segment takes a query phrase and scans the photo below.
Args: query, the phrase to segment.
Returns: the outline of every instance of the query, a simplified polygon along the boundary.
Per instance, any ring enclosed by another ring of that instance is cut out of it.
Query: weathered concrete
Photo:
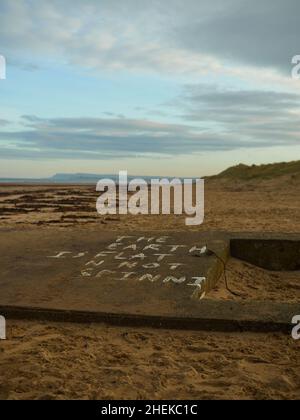
[[[183,232],[169,233],[161,232],[131,233],[129,238],[121,238],[129,233],[103,232],[80,230],[67,231],[61,230],[0,230],[0,245],[1,264],[0,269],[0,314],[10,319],[42,319],[54,321],[89,322],[106,322],[118,325],[139,325],[156,327],[230,331],[250,330],[255,331],[291,331],[291,318],[300,311],[300,305],[264,302],[229,302],[200,299],[215,286],[224,269],[222,261],[228,261],[230,246],[232,255],[269,269],[299,269],[299,236],[268,235],[268,239],[259,234],[209,232],[189,233]],[[201,248],[206,245],[219,256],[221,260],[212,255],[201,255]]]
[[[99,312],[88,311],[66,310],[8,306],[6,307],[0,306],[0,313],[4,315],[8,320],[31,320],[59,322],[94,323],[101,322],[112,325],[125,326],[130,326],[193,330],[231,332],[251,331],[252,332],[282,332],[290,334],[293,327],[291,323],[292,319],[300,310],[300,305],[296,304],[265,302],[242,302],[203,300],[200,302],[191,302],[185,313],[182,312],[176,315],[165,315],[163,310],[154,315],[150,315],[147,313],[140,314]]]
[[[300,235],[288,238],[288,237],[284,235],[265,238],[259,237],[259,235],[253,235],[249,237],[251,235],[245,235],[246,237],[232,238],[230,241],[230,248],[231,256],[248,262],[252,264],[268,270],[281,271],[291,271],[300,270]]]
[[[227,240],[218,238],[213,234],[191,233],[171,233],[167,239],[165,234],[147,232],[144,236],[140,233],[131,233],[131,238],[122,238],[122,233],[104,232],[88,232],[81,230],[71,232],[47,230],[35,231],[19,231],[1,232],[0,252],[1,256],[0,277],[0,306],[21,306],[25,308],[37,307],[47,309],[103,312],[171,316],[182,315],[189,312],[189,307],[194,299],[198,305],[199,299],[215,286],[224,266],[215,256],[197,257],[198,252],[189,252],[195,247],[200,248],[206,244],[226,261],[229,255],[229,244]]]

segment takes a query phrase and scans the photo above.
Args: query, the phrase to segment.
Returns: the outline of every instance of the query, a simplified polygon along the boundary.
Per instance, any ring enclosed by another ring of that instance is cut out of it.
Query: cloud
[[[161,155],[188,154],[192,152],[210,150],[216,147],[226,150],[237,146],[234,140],[213,136],[187,125],[167,124],[143,120],[88,118],[41,119],[33,116],[24,116],[24,123],[27,129],[23,131],[9,132],[0,132],[0,146],[1,156],[20,158],[28,157],[71,158],[101,159],[145,155],[150,156]]]
[[[100,72],[133,72],[141,76],[149,72],[163,76],[178,75],[193,84],[186,86],[182,95],[172,102],[172,113],[180,116],[182,124],[141,119],[129,119],[118,112],[102,113],[103,118],[40,118],[36,116],[24,116],[20,131],[5,128],[8,122],[0,119],[0,152],[2,157],[19,158],[107,159],[146,155],[152,157],[197,153],[208,151],[299,144],[300,120],[300,83],[290,78],[291,57],[298,53],[298,20],[300,5],[298,0],[267,0],[213,0],[121,0],[54,0],[50,1],[30,0],[0,0],[0,53],[7,57],[8,63],[30,70],[39,70],[52,62]],[[203,76],[223,82],[227,78],[235,89],[194,84]],[[151,105],[152,119],[167,119],[168,115],[161,108],[154,113]],[[240,79],[251,81],[252,90],[240,89]]]
[[[263,142],[267,142],[269,146],[281,144],[291,145],[300,143],[300,94],[284,93],[269,91],[224,90],[214,86],[207,86],[200,85],[196,86],[186,86],[184,92],[178,100],[177,105],[178,108],[184,110],[181,116],[184,121],[193,124],[197,123],[202,127],[210,127],[215,133],[222,132],[235,137],[239,135],[241,139],[243,138],[249,145]]]
[[[93,0],[54,0],[50,2],[35,0],[2,0],[0,6],[0,50],[7,55],[11,62],[24,62],[27,67],[35,69],[39,60],[54,60],[72,66],[94,69],[101,72],[110,71],[152,72],[167,74],[192,74],[200,76],[204,74],[225,74],[242,77],[259,78],[274,80],[278,70],[290,80],[291,57],[299,52],[299,43],[298,18],[300,10],[299,0],[273,0],[271,6],[269,0],[229,0],[225,2],[220,0],[167,0],[163,1],[131,0],[104,0],[100,2]],[[270,74],[260,68],[268,67]]]
[[[173,34],[177,37],[178,45],[193,52],[208,53],[227,60],[232,60],[236,63],[249,65],[257,67],[271,67],[279,70],[287,76],[290,76],[291,62],[292,57],[299,52],[299,28],[300,2],[296,0],[271,0],[255,0],[250,2],[246,0],[236,0],[229,3],[223,2],[223,10],[212,14],[206,19],[200,15],[189,22],[183,23],[182,27]]]
[[[220,103],[216,92],[208,93],[199,99],[199,91],[192,93],[188,87],[188,93],[180,99],[186,122],[182,124],[163,123],[145,120],[134,120],[123,118],[66,118],[44,119],[33,116],[23,116],[24,131],[0,131],[0,150],[1,156],[6,158],[91,159],[95,160],[144,156],[155,158],[162,156],[187,155],[209,151],[222,151],[246,148],[268,147],[274,145],[294,145],[299,143],[298,133],[300,128],[293,104],[299,104],[300,97],[281,97],[282,107],[274,106],[276,115],[282,114],[282,119],[273,120],[267,107],[272,103],[272,98],[260,99],[261,107],[255,111],[253,107],[255,100],[250,93],[248,99],[249,106],[240,118],[239,105],[248,92],[237,92],[234,100],[234,93],[219,93]],[[234,120],[234,113],[225,108],[230,103],[237,111],[237,116]]]

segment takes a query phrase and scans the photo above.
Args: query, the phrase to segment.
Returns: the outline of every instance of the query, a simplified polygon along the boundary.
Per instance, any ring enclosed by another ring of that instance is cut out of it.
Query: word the
[[[96,209],[100,215],[127,215],[128,213],[134,215],[157,215],[161,214],[166,215],[171,215],[171,191],[173,191],[174,198],[173,211],[175,215],[182,215],[183,213],[189,216],[185,220],[186,225],[193,226],[202,224],[204,220],[204,179],[199,179],[195,180],[189,179],[184,179],[183,184],[180,179],[174,179],[170,181],[167,179],[152,179],[150,183],[142,179],[135,179],[128,183],[128,174],[126,170],[119,173],[118,189],[115,181],[111,179],[104,179],[99,181],[97,185],[96,191],[103,192],[97,201]],[[195,190],[195,205],[193,205],[193,190]],[[128,192],[134,193],[128,199]]]

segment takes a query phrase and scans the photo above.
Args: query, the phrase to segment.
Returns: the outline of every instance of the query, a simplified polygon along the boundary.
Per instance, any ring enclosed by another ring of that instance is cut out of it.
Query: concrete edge
[[[0,307],[0,313],[8,320],[19,320],[38,321],[76,323],[80,324],[97,323],[102,323],[114,326],[133,327],[146,327],[162,329],[168,329],[217,332],[255,332],[260,333],[277,332],[290,334],[292,330],[291,318],[287,317],[284,321],[281,316],[265,317],[263,307],[258,317],[250,317],[239,318],[231,314],[231,320],[229,316],[230,310],[230,305],[226,302],[218,302],[220,312],[220,316],[210,317],[211,316],[197,318],[188,316],[177,317],[163,316],[135,315],[98,312],[67,310],[17,307],[11,306]],[[247,304],[243,303],[234,303],[235,310],[247,311]],[[290,313],[294,313],[293,309],[296,305],[290,305]],[[280,304],[276,304],[275,311],[280,307]],[[285,309],[289,305],[282,304]],[[223,311],[226,316],[221,316]],[[253,309],[250,304],[250,312]],[[273,305],[269,301],[268,305]]]
[[[226,270],[226,266],[230,258],[230,242],[227,240],[223,240],[223,245],[221,249],[216,250],[213,243],[211,247],[212,251],[216,252],[216,254],[205,258],[211,258],[215,260],[215,264],[212,265],[207,274],[206,280],[201,288],[202,289],[196,289],[192,296],[192,300],[200,300],[204,298],[207,294],[215,288],[219,280]]]

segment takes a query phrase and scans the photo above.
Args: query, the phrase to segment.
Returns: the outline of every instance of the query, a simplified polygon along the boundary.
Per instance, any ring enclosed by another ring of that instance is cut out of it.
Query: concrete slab
[[[229,256],[230,246],[235,255],[243,259],[249,258],[249,250],[257,249],[253,263],[260,262],[259,257],[265,253],[261,265],[276,248],[281,252],[283,240],[285,251],[291,242],[296,243],[296,251],[293,258],[298,256],[298,236],[268,235],[267,244],[265,235],[240,233],[201,232],[197,233],[174,232],[170,233],[147,232],[143,235],[139,232],[125,233],[88,231],[81,229],[71,231],[57,230],[0,230],[0,253],[1,257],[0,274],[0,314],[10,319],[28,319],[79,322],[106,322],[117,325],[129,325],[223,331],[291,331],[291,319],[300,312],[300,305],[268,302],[240,302],[204,300],[199,300],[215,286],[224,269],[222,261],[226,262]],[[219,256],[199,256],[205,244]]]
[[[292,304],[268,302],[242,302],[203,300],[200,302],[192,302],[187,312],[175,315],[151,315],[145,314],[139,315],[127,313],[116,313],[70,310],[45,309],[36,307],[28,307],[0,306],[0,312],[8,320],[32,320],[56,322],[95,323],[100,322],[120,326],[129,326],[192,330],[230,332],[281,332],[290,334],[294,326],[291,322],[296,313],[300,313],[300,305],[296,304]]]
[[[80,230],[67,231],[59,230],[2,231],[0,245],[1,264],[0,269],[0,305],[57,310],[90,311],[105,313],[156,316],[189,316],[192,306],[196,311],[199,306],[199,299],[214,287],[223,270],[223,266],[220,260],[214,256],[199,256],[202,247],[206,245],[225,261],[229,255],[229,242],[221,236],[210,233],[180,233],[164,234],[148,232],[144,235],[140,233],[125,234],[110,232],[95,232]]]
[[[281,235],[277,234],[269,235],[239,234],[238,237],[231,238],[230,245],[231,256],[248,262],[252,264],[268,270],[279,271],[293,271],[300,270],[300,235]]]

